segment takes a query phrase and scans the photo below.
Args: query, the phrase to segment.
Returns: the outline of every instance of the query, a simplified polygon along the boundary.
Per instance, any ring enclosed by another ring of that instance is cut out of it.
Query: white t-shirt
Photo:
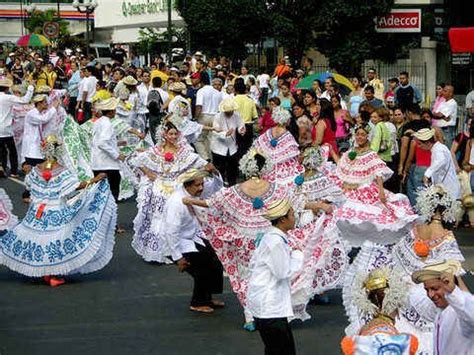
[[[87,102],[91,103],[94,96],[95,96],[96,92],[97,78],[93,76],[91,76],[83,79],[82,84],[81,82],[82,86],[81,98],[82,100],[82,92],[86,91],[87,93],[86,102]]]
[[[202,106],[202,114],[217,114],[219,105],[223,98],[222,92],[218,91],[211,86],[207,85],[197,91],[196,100],[196,106]]]
[[[269,85],[270,77],[268,74],[264,73],[257,76],[257,78],[258,86],[261,88],[269,88]]]
[[[456,126],[457,114],[457,112],[458,106],[456,101],[452,98],[442,103],[441,103],[438,109],[438,112],[443,114],[446,117],[450,117],[449,121],[444,121],[446,120],[442,119],[433,120],[435,126],[440,127]]]

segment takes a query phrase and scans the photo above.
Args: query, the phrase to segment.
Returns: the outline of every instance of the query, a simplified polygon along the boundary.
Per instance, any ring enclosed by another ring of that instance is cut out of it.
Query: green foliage
[[[168,50],[168,31],[160,32],[154,28],[147,27],[139,30],[139,40],[137,48],[139,54],[143,55],[150,54],[152,55],[162,53],[166,53]],[[180,28],[172,25],[171,31],[171,35],[174,40],[172,44],[173,49],[175,47],[180,48],[185,46],[187,35],[187,30],[184,28]]]
[[[49,9],[44,11],[36,10],[32,13],[30,13],[26,21],[26,27],[30,33],[43,34],[43,27],[46,22],[58,22],[60,26],[59,38],[70,34],[69,29],[69,22],[62,19],[57,19],[57,11],[54,9]]]
[[[176,0],[176,6],[178,11],[186,23],[191,39],[191,45],[193,49],[203,50],[212,55],[217,54],[225,55],[235,59],[244,59],[247,55],[247,51],[246,44],[255,44],[259,42],[268,30],[268,13],[266,7],[265,1],[259,0]]]

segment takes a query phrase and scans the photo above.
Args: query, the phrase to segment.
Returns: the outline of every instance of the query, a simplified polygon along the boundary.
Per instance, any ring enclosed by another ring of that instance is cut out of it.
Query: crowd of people
[[[138,212],[133,221],[132,247],[145,261],[177,265],[179,272],[187,272],[195,280],[189,310],[209,314],[225,305],[212,295],[222,293],[224,272],[241,305],[247,331],[259,330],[267,354],[295,354],[295,346],[289,322],[293,319],[308,320],[307,304],[331,302],[326,291],[341,288],[349,325],[340,347],[346,355],[393,346],[411,354],[470,354],[474,348],[474,299],[462,281],[464,259],[452,230],[462,226],[474,229],[474,130],[474,95],[467,95],[465,122],[459,122],[453,84],[439,84],[435,101],[427,104],[406,71],[384,83],[371,68],[366,78],[352,77],[350,87],[330,75],[323,81],[315,79],[309,89],[297,85],[312,72],[312,60],[306,57],[301,69],[294,70],[283,57],[272,74],[262,70],[254,74],[244,65],[235,73],[226,58],[205,60],[201,51],[189,56],[178,66],[168,66],[160,56],[144,67],[136,57],[131,62],[121,45],[112,50],[113,63],[103,64],[78,52],[40,54],[19,49],[0,62],[0,176],[19,180],[25,174],[24,202],[29,206],[26,216],[18,222],[7,193],[0,189],[0,264],[29,277],[41,277],[52,286],[64,285],[67,274],[95,272],[106,266],[113,256],[115,235],[126,231],[117,222],[117,202],[135,196]]]

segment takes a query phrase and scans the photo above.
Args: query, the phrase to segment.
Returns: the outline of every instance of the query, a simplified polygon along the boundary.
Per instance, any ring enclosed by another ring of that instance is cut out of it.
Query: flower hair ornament
[[[246,178],[259,177],[268,172],[271,171],[272,167],[270,160],[266,155],[258,151],[254,148],[252,148],[239,160],[239,169]],[[259,169],[256,158],[255,158],[257,154],[262,155],[265,159],[265,163],[261,170]]]
[[[406,307],[408,300],[408,293],[409,283],[403,280],[403,272],[397,268],[392,269],[385,267],[374,269],[367,275],[363,273],[358,273],[354,280],[352,288],[352,297],[354,303],[363,317],[373,317],[379,314],[384,314],[389,315],[401,308]],[[382,290],[384,297],[380,308],[369,299],[370,293],[378,290]]]
[[[447,223],[454,223],[461,209],[461,203],[450,196],[450,194],[440,185],[432,185],[418,191],[418,194],[415,207],[419,215],[420,215],[427,221],[431,221],[431,220],[439,207],[443,207],[445,210],[440,211],[442,220]]]
[[[63,145],[55,135],[48,135],[41,143],[41,150],[47,161],[58,161],[62,159],[64,152]]]
[[[276,108],[272,110],[272,118],[275,123],[280,126],[286,126],[290,119],[291,119],[291,115],[289,111],[283,108],[279,107]]]
[[[318,170],[324,162],[324,158],[321,150],[320,147],[312,146],[307,148],[306,148],[303,153],[303,159],[302,164],[306,169],[313,170]]]
[[[170,122],[180,131],[184,129],[185,123],[185,117],[184,112],[187,107],[184,103],[180,102],[179,102],[174,109],[172,113],[167,116],[165,120],[169,121]]]

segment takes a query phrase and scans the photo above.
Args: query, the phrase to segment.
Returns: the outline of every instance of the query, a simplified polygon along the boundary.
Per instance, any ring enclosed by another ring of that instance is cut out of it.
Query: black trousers
[[[0,137],[0,154],[1,164],[5,173],[7,170],[7,163],[9,157],[10,165],[10,173],[15,175],[18,174],[18,157],[14,139],[13,137]]]
[[[236,185],[239,172],[239,160],[237,151],[234,155],[230,155],[224,156],[212,153],[213,159],[213,163],[222,176],[222,178],[227,180],[229,186]]]
[[[245,124],[246,132],[242,137],[239,133],[237,136],[238,152],[238,158],[240,161],[240,159],[249,149],[252,145],[253,141],[253,124]]]
[[[185,271],[193,277],[194,281],[194,285],[192,297],[190,305],[194,307],[207,306],[211,306],[212,294],[220,294],[223,290],[223,268],[214,251],[208,241],[204,240],[205,246],[195,243],[198,252],[184,253],[183,257],[188,261],[190,265]]]
[[[69,114],[75,118],[76,113],[77,97],[70,97],[69,99],[69,103],[67,109],[67,113]]]
[[[92,118],[92,104],[89,102],[85,102],[83,105],[84,118],[82,122],[80,123],[82,123],[86,122]]]
[[[42,163],[46,160],[42,159],[32,158],[25,157],[25,161],[23,164],[29,165],[32,167],[33,167]],[[22,198],[28,198],[30,197],[30,193],[28,190],[24,190],[24,191],[22,194]]]
[[[153,143],[156,143],[156,134],[158,126],[161,124],[165,115],[164,113],[159,113],[161,114],[149,114],[148,119],[148,126]]]
[[[111,192],[116,202],[118,202],[119,195],[120,189],[121,176],[119,170],[94,170],[93,172],[95,177],[96,176],[101,173],[105,173],[110,186]]]
[[[271,318],[267,319],[255,318],[256,327],[260,334],[265,346],[265,355],[295,355],[296,353],[294,340],[290,326],[288,322],[287,318]]]

